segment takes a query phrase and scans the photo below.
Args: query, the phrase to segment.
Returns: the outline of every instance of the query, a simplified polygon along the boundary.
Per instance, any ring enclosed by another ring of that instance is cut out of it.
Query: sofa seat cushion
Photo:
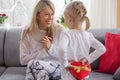
[[[90,75],[89,80],[114,80],[113,77],[113,75],[111,74],[104,73],[96,72],[92,71]]]
[[[8,67],[2,75],[1,74],[0,80],[25,80],[26,68],[27,67]]]
[[[6,68],[1,66],[0,67],[0,76],[1,76],[3,72],[4,72]]]

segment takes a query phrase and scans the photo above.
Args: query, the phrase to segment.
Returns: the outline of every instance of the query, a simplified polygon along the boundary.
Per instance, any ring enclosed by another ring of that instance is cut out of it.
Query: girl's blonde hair
[[[38,29],[38,24],[37,17],[38,13],[40,13],[43,9],[45,6],[49,6],[53,11],[55,14],[55,8],[53,3],[49,0],[40,0],[35,7],[33,13],[32,19],[29,25],[26,26],[22,34],[22,37],[20,38],[24,39],[24,37],[28,34],[32,35],[35,31],[36,30]],[[54,33],[55,35],[56,30],[55,23],[53,19],[53,22],[49,28],[47,30],[47,34],[46,35],[50,37],[53,37]]]
[[[64,14],[68,14],[74,22],[79,18],[80,20],[84,21],[85,19],[86,23],[86,27],[85,30],[88,30],[90,26],[90,22],[88,17],[86,16],[87,12],[87,11],[84,5],[81,1],[74,1],[70,3],[66,6],[66,7],[64,11]]]

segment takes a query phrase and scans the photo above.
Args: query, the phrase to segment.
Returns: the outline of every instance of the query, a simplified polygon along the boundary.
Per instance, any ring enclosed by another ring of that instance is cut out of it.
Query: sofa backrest
[[[0,27],[0,66],[4,65],[4,60],[3,55],[4,51],[3,53],[4,46],[4,44],[5,36],[6,28],[2,27]]]
[[[5,39],[4,50],[4,55],[5,65],[8,66],[20,66],[19,50],[19,45],[20,39],[22,28],[16,27],[17,28],[13,27],[15,28],[9,28],[6,33]]]
[[[120,34],[120,29],[118,28],[114,28],[112,29],[90,29],[89,32],[92,32],[96,39],[98,39],[101,43],[105,44],[105,36],[106,32],[108,32],[116,34]],[[99,58],[91,64],[93,70],[94,69],[98,69],[98,65],[99,65],[100,58]],[[92,52],[94,49],[91,49]]]
[[[105,40],[105,33],[108,32],[118,34],[120,34],[120,29],[118,28],[114,28],[112,29],[90,29],[89,32],[92,32],[95,37],[101,42],[104,44],[106,43],[104,42]]]
[[[0,65],[6,64],[4,65],[8,66],[21,66],[20,62],[19,51],[19,47],[20,37],[22,29],[22,28],[16,27],[17,28],[12,28],[6,29],[4,28],[0,28]],[[105,44],[105,33],[108,32],[120,34],[120,29],[90,29],[89,32],[93,33],[93,34],[95,37],[97,39],[104,44]],[[99,64],[99,59],[98,59],[91,64],[92,68],[93,69],[97,69]],[[3,52],[3,48],[4,46],[4,50]],[[90,50],[93,51],[93,50],[94,49]],[[4,56],[3,54],[4,52]],[[5,60],[5,64],[4,62]]]

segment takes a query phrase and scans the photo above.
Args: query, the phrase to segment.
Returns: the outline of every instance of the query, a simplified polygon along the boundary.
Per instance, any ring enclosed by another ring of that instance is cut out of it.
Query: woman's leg
[[[49,80],[49,76],[48,72],[44,70],[44,68],[40,62],[41,61],[36,60],[32,60],[28,63],[27,67],[26,76],[25,80]]]
[[[33,60],[29,62],[27,68],[26,76],[26,80],[61,80],[61,74],[60,65],[56,63],[52,62],[48,61],[50,62],[38,60]]]
[[[50,80],[61,80],[61,74],[60,65],[56,63],[52,62],[49,62],[49,65],[51,69],[49,71],[48,69]]]
[[[26,75],[25,80],[35,80],[37,79],[33,76],[34,74],[30,67],[32,64],[33,60],[32,60],[28,63],[26,71]]]

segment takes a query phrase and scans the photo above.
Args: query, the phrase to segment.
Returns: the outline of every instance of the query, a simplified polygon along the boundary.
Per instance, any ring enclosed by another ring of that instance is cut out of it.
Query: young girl
[[[96,60],[99,57],[103,54],[106,50],[103,44],[102,44],[96,39],[95,38],[92,33],[86,31],[89,29],[90,23],[88,17],[86,16],[87,12],[87,11],[84,5],[81,1],[74,1],[70,3],[66,6],[66,7],[64,11],[64,16],[65,22],[69,29],[68,30],[63,32],[61,35],[60,40],[61,40],[59,46],[59,52],[61,59],[60,57],[62,68],[62,80],[76,80],[70,73],[68,69],[68,68],[72,67],[71,62],[76,61],[83,63],[81,64],[89,63],[89,64]],[[85,20],[86,24],[86,28],[84,29],[82,28],[82,24]],[[95,51],[89,54],[90,51],[90,47],[92,47],[96,50]]]

